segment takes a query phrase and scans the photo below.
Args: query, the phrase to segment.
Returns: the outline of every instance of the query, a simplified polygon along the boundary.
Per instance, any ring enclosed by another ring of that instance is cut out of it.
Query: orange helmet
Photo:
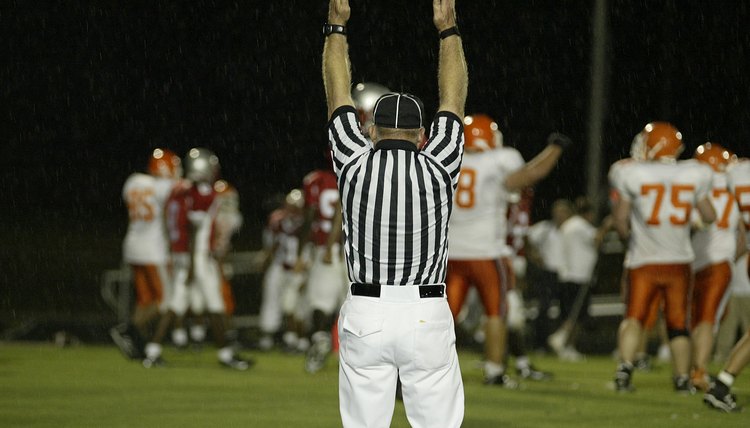
[[[725,171],[727,164],[731,161],[734,156],[735,155],[718,144],[709,142],[705,143],[705,144],[698,146],[694,154],[694,158],[701,162],[708,164],[717,172],[721,172]]]
[[[464,119],[465,150],[481,151],[488,150],[497,147],[502,146],[502,135],[496,122],[488,116],[483,114],[468,115]]]
[[[652,122],[647,124],[644,128],[635,138],[631,147],[631,153],[634,158],[647,160],[665,158],[677,158],[684,148],[682,141],[682,134],[671,124],[664,122]]]
[[[148,169],[150,174],[157,177],[170,178],[182,178],[182,171],[181,160],[175,153],[168,149],[156,148],[152,153],[149,160]]]

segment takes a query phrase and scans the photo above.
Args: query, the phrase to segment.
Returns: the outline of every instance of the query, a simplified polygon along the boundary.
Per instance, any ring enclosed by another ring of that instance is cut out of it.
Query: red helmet
[[[175,153],[168,149],[156,148],[152,153],[149,160],[148,170],[150,174],[157,177],[170,178],[182,178],[182,171],[181,160]]]
[[[635,138],[631,147],[631,152],[634,158],[648,160],[664,158],[677,158],[684,148],[682,141],[682,134],[671,124],[664,122],[652,122],[647,124],[644,128]]]
[[[502,146],[502,135],[496,122],[488,116],[483,114],[467,115],[464,120],[465,149],[472,151],[482,151],[492,149],[496,147]]]
[[[701,162],[708,164],[717,172],[721,172],[725,171],[726,167],[735,155],[718,144],[709,142],[705,143],[705,144],[698,146],[694,154],[694,158]]]

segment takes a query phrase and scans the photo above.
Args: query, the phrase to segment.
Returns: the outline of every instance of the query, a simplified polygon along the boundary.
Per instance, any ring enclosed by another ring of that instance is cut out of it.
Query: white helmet
[[[367,82],[355,84],[352,90],[352,97],[355,107],[358,111],[363,133],[368,136],[369,132],[369,128],[373,123],[373,110],[377,101],[381,96],[391,92],[388,88],[377,83]]]
[[[186,176],[189,180],[196,182],[203,182],[212,183],[218,179],[220,167],[218,157],[210,150],[203,148],[193,148],[189,150],[184,162],[185,166]]]

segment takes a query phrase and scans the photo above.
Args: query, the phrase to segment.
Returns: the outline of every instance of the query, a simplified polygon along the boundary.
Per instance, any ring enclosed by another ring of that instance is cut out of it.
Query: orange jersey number
[[[155,210],[152,204],[153,189],[134,189],[127,192],[127,202],[130,221],[143,221],[148,222],[153,220]]]
[[[660,214],[664,200],[665,193],[669,190],[670,197],[669,201],[676,212],[669,217],[670,223],[674,225],[682,225],[687,223],[689,219],[692,206],[690,202],[686,201],[681,198],[681,194],[690,193],[694,192],[694,186],[690,185],[672,184],[671,189],[667,189],[664,184],[659,183],[655,184],[643,184],[641,188],[641,195],[655,194],[654,203],[646,223],[652,226],[659,226],[661,223]]]
[[[469,168],[463,168],[460,172],[456,193],[456,205],[461,208],[468,209],[472,208],[475,203],[475,186],[476,170]]]
[[[716,209],[718,221],[716,222],[716,226],[721,229],[727,229],[729,226],[729,217],[732,211],[732,207],[735,202],[735,198],[727,188],[721,188],[717,189],[713,189],[712,195],[715,202],[720,205],[722,200],[724,201],[723,205],[720,210]]]
[[[735,189],[735,197],[743,219],[745,227],[750,231],[750,186],[737,186]]]

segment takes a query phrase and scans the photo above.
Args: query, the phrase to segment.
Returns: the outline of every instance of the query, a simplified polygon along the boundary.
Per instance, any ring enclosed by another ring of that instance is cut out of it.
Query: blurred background
[[[119,268],[127,217],[120,190],[129,173],[144,169],[151,149],[164,146],[182,155],[192,146],[210,147],[221,158],[222,176],[238,188],[246,225],[233,242],[239,252],[260,249],[261,230],[276,197],[299,185],[304,174],[324,164],[326,109],[320,69],[327,1],[196,1],[187,3],[156,0],[148,2],[6,2],[0,13],[0,35],[4,60],[0,68],[1,106],[0,241],[0,326],[7,335],[44,334],[61,326],[109,326],[118,315],[100,296],[104,271]],[[743,156],[750,156],[750,74],[746,69],[750,44],[748,2],[591,0],[585,1],[458,1],[458,14],[471,78],[466,113],[488,113],[499,123],[507,145],[517,148],[527,160],[544,147],[547,133],[558,129],[577,141],[550,176],[535,187],[533,221],[547,217],[552,200],[588,194],[599,201],[601,215],[606,214],[606,170],[612,162],[626,156],[633,136],[650,120],[670,120],[684,133],[687,158],[699,144],[713,140]],[[353,1],[348,36],[354,81],[373,81],[421,96],[430,116],[437,107],[437,38],[430,1]],[[239,312],[252,313],[257,307],[258,275],[249,275],[235,284]]]

